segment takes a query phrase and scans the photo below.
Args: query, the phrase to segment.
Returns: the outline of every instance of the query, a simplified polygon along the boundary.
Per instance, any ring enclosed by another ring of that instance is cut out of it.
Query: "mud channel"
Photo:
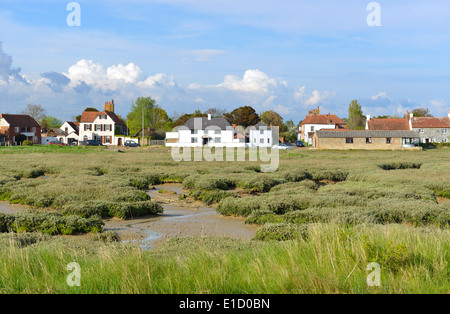
[[[205,206],[200,202],[194,201],[189,199],[179,200],[179,195],[189,193],[182,190],[182,184],[166,184],[152,187],[148,192],[153,201],[160,203],[164,209],[163,214],[154,216],[141,217],[130,220],[124,220],[113,218],[104,220],[105,224],[104,231],[113,231],[118,234],[122,241],[127,242],[137,243],[144,249],[151,249],[156,247],[171,238],[182,237],[225,237],[234,239],[251,240],[255,236],[257,229],[256,225],[245,225],[245,218],[225,217],[217,214],[215,208]],[[9,214],[24,211],[30,207],[26,206],[9,204],[9,202],[0,202],[0,213]]]
[[[114,218],[105,221],[105,230],[110,230],[115,232],[120,236],[123,241],[134,242],[138,242],[141,247],[145,249],[149,249],[154,248],[171,238],[182,237],[224,237],[236,239],[250,240],[255,236],[257,229],[256,225],[245,225],[245,218],[225,217],[217,214],[215,208],[211,207],[206,207],[199,202],[188,200],[179,200],[179,195],[188,192],[182,190],[181,184],[166,184],[154,186],[148,193],[151,197],[153,201],[160,203],[164,209],[164,213],[157,216],[143,217],[126,221]]]

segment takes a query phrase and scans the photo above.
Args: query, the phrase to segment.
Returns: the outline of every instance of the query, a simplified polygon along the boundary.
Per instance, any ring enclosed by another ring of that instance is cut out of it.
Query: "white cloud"
[[[260,94],[264,94],[268,93],[270,88],[276,88],[278,85],[276,79],[270,77],[265,73],[259,70],[247,70],[244,74],[242,78],[234,75],[227,75],[222,83],[215,85],[202,85],[194,83],[189,85],[188,89],[192,90],[201,89],[219,89],[232,91],[239,92]]]
[[[378,93],[378,94],[371,97],[372,100],[376,100],[381,98],[382,99],[386,99],[390,98],[386,95],[388,94],[384,92],[382,92]]]
[[[335,92],[314,90],[311,94],[307,94],[306,92],[306,88],[307,87],[303,86],[299,88],[298,88],[294,95],[295,100],[301,104],[305,107],[312,106],[316,106],[321,104],[325,104],[329,103],[330,100],[336,96]]]

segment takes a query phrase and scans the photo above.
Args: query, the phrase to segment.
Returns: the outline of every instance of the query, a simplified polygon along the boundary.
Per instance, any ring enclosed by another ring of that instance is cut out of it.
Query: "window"
[[[442,129],[442,134],[447,134],[448,133],[448,129]]]
[[[111,136],[105,136],[105,143],[107,144],[111,144]]]
[[[111,125],[109,124],[105,125],[104,126],[104,131],[111,131]]]
[[[191,130],[191,134],[198,134],[198,130]]]
[[[215,137],[214,140],[215,143],[221,143],[221,138],[219,137]]]
[[[260,144],[264,144],[265,140],[264,139],[260,139]]]
[[[346,138],[346,144],[353,144],[353,138]]]
[[[261,129],[260,130],[260,135],[264,135],[265,130]]]
[[[101,131],[101,125],[97,124],[95,126],[95,131]]]
[[[85,124],[85,130],[88,131],[92,131],[92,125],[90,124]]]
[[[313,132],[315,131],[315,127],[313,126],[311,126],[310,131]]]
[[[198,143],[198,138],[194,137],[191,138],[191,143]]]
[[[419,129],[419,134],[423,134],[424,132],[424,130],[423,129]]]
[[[366,138],[366,144],[372,144],[372,138]]]
[[[391,144],[392,142],[392,138],[386,138],[386,144]]]
[[[257,139],[255,137],[254,139],[254,143],[257,143]]]
[[[35,133],[36,132],[36,128],[34,127],[32,127],[32,132]]]
[[[20,128],[19,127],[15,127],[15,133],[19,133],[20,132]]]
[[[221,135],[221,130],[215,130],[214,133],[216,135]]]
[[[447,143],[448,141],[448,139],[447,138],[443,138],[442,141],[442,143]]]
[[[268,138],[267,141],[268,144],[270,144],[270,138]]]

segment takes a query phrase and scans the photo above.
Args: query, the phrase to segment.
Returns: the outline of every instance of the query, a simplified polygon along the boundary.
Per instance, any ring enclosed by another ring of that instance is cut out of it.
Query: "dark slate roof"
[[[198,126],[201,126],[202,131],[203,130],[209,127],[212,128],[217,127],[221,129],[226,131],[227,127],[232,127],[228,120],[222,117],[220,118],[213,118],[209,121],[208,118],[197,117],[193,117],[188,120],[184,125],[186,127],[190,129],[190,130],[194,130],[196,125],[195,124],[196,119],[199,119],[196,121],[201,121],[201,123],[197,122]]]
[[[4,118],[10,125],[10,126],[29,127],[41,127],[39,123],[32,117],[28,115],[5,114],[4,114],[1,114],[0,117]]]
[[[389,138],[387,137],[393,138],[419,138],[419,134],[415,131],[397,130],[384,130],[380,131],[362,130],[321,130],[316,132],[318,138]]]
[[[261,128],[265,130],[270,130],[271,128],[264,123],[262,122],[260,122],[254,126],[257,130],[260,130]],[[251,125],[250,127],[252,127]]]

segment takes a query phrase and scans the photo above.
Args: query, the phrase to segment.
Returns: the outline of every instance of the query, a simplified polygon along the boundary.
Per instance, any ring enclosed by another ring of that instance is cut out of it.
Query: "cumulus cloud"
[[[20,75],[21,69],[22,68],[13,68],[12,63],[13,61],[11,56],[3,52],[2,42],[0,42],[0,81],[3,81],[3,84],[10,81],[15,80],[26,83],[26,80]]]
[[[336,96],[336,92],[313,90],[311,94],[306,93],[306,87],[302,86],[295,91],[294,96],[295,100],[301,104],[305,107],[309,107],[314,106],[321,105],[329,103],[331,99],[332,99]]]

